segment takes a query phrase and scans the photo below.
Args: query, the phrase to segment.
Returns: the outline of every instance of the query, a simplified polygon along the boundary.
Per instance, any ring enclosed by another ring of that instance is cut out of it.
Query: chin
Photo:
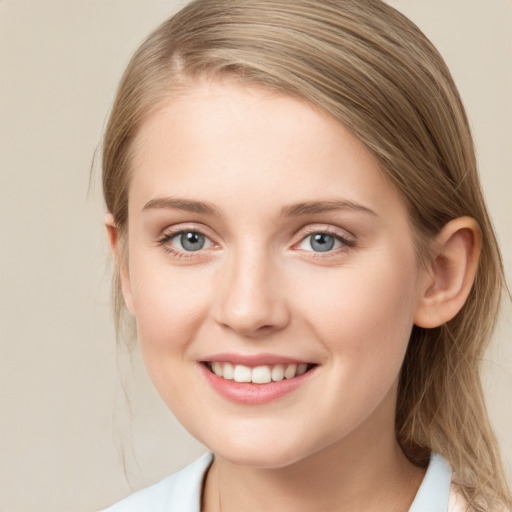
[[[314,447],[307,447],[304,439],[300,442],[301,436],[284,435],[279,431],[271,434],[270,432],[262,433],[262,428],[253,435],[237,435],[233,432],[226,432],[222,439],[217,436],[201,441],[216,455],[233,464],[247,467],[271,469],[277,469],[287,467],[307,457],[316,451]]]
[[[267,469],[277,469],[287,467],[293,464],[302,458],[301,454],[295,449],[280,447],[276,450],[275,446],[270,446],[263,450],[258,447],[249,447],[245,446],[233,447],[222,447],[218,450],[213,450],[216,455],[232,464],[248,467]]]

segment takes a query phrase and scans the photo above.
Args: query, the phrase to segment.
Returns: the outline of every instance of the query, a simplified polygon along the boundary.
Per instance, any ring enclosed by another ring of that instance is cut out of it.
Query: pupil
[[[180,242],[183,248],[188,251],[196,251],[201,249],[204,245],[205,241],[205,237],[199,233],[191,232],[186,233],[182,233]]]
[[[320,252],[330,251],[333,247],[335,242],[334,237],[324,233],[316,233],[312,238],[311,246],[315,251]]]

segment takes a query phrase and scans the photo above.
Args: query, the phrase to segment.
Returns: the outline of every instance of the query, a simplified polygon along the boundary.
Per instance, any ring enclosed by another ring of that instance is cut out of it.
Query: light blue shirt
[[[200,512],[201,495],[204,477],[213,460],[213,454],[207,453],[197,460],[180,471],[147,488],[140,490],[105,510],[102,512]],[[408,512],[447,512],[450,494],[451,470],[448,464],[440,455],[432,454],[429,465],[421,485]]]

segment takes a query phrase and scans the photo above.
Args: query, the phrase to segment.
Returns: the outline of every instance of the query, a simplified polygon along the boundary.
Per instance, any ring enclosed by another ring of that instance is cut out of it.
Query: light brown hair
[[[146,118],[179,88],[201,77],[228,78],[242,84],[255,84],[300,97],[323,109],[346,127],[371,150],[391,183],[397,188],[408,208],[420,259],[428,259],[428,243],[448,221],[468,214],[479,223],[483,239],[482,251],[475,283],[465,306],[453,320],[433,330],[414,327],[401,373],[396,414],[396,435],[405,453],[415,464],[426,465],[431,450],[442,454],[453,468],[455,481],[468,501],[470,510],[486,511],[511,501],[497,446],[487,417],[479,374],[480,362],[494,326],[504,282],[500,253],[481,192],[473,143],[466,114],[452,77],[437,50],[412,22],[380,0],[195,0],[153,32],[134,55],[120,83],[103,143],[103,190],[108,211],[112,213],[123,241],[128,221],[128,189],[130,181],[130,159],[137,133]],[[123,305],[116,280],[114,286],[117,319],[121,318]]]

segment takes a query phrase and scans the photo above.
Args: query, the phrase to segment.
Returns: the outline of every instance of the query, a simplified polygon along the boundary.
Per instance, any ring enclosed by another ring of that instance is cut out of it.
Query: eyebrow
[[[346,210],[362,212],[373,216],[378,217],[377,213],[366,206],[347,200],[325,200],[321,201],[317,201],[303,202],[282,207],[281,216],[297,216],[320,213],[331,211],[346,211]]]
[[[284,206],[281,210],[280,217],[294,217],[334,211],[344,211],[348,210],[361,212],[378,217],[377,213],[366,206],[347,200],[324,200],[316,201],[302,202]],[[143,211],[155,209],[176,209],[184,211],[207,215],[221,216],[219,209],[212,203],[181,198],[171,197],[154,198],[148,202],[143,206]]]
[[[165,197],[163,198],[156,198],[151,200],[144,205],[143,210],[144,211],[155,209],[176,209],[200,214],[220,216],[220,212],[213,204],[206,202],[185,199],[172,197]]]

